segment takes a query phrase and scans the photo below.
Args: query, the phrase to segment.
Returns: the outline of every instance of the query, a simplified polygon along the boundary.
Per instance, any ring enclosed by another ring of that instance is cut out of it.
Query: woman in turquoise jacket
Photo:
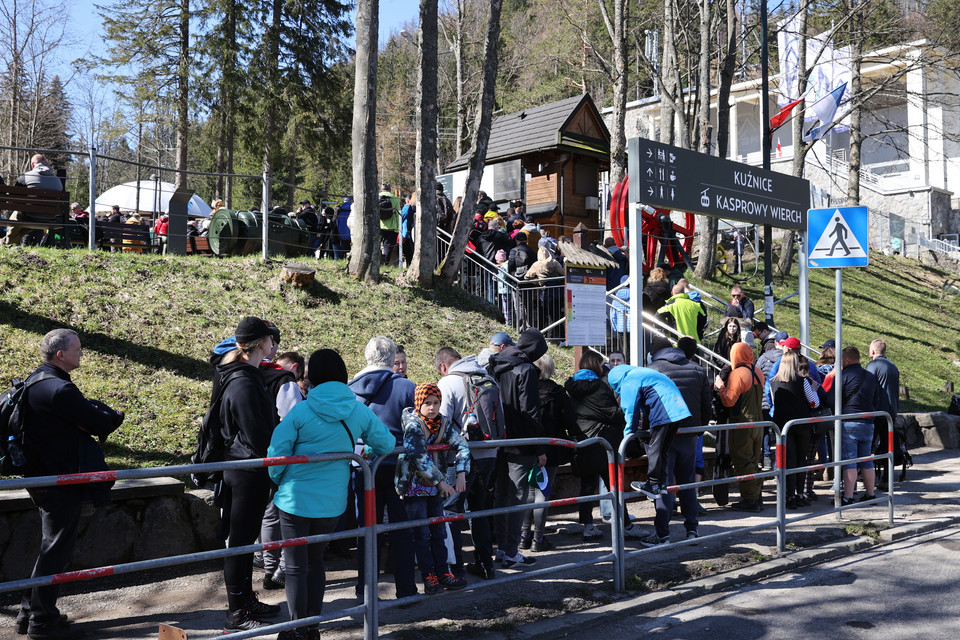
[[[325,349],[312,353],[307,368],[309,381],[314,385],[305,401],[296,405],[275,429],[268,452],[269,457],[331,453],[353,453],[356,440],[360,438],[374,455],[382,455],[392,452],[396,444],[396,439],[370,409],[359,401],[347,385],[347,372],[344,362],[336,351]],[[349,459],[269,467],[270,477],[279,487],[273,501],[280,511],[282,536],[286,539],[325,534],[334,531],[339,517],[346,510],[349,475]],[[292,620],[321,615],[325,587],[324,542],[283,549],[286,571],[286,596]],[[319,628],[315,626],[280,633],[279,640],[319,639]]]

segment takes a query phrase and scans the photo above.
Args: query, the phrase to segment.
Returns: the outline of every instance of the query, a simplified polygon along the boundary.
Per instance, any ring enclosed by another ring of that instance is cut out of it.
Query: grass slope
[[[380,286],[363,285],[345,274],[345,262],[317,261],[317,283],[309,292],[281,286],[278,276],[282,263],[239,258],[216,260],[199,257],[164,257],[133,254],[15,248],[0,250],[0,382],[6,387],[11,377],[27,375],[39,362],[38,347],[41,337],[52,328],[69,327],[79,332],[84,349],[83,363],[73,376],[83,393],[127,412],[127,421],[108,446],[109,461],[117,467],[182,463],[188,458],[209,399],[212,368],[207,361],[212,346],[233,333],[240,317],[253,314],[272,320],[282,329],[280,351],[297,350],[306,356],[323,347],[338,349],[352,374],[363,367],[363,347],[373,335],[388,335],[407,348],[411,380],[437,380],[432,357],[440,346],[453,346],[465,355],[480,351],[494,332],[507,329],[496,321],[494,308],[453,288],[428,291],[396,285],[400,272],[387,268]],[[554,349],[560,381],[572,371],[572,358],[568,351]]]
[[[860,348],[865,365],[870,341],[878,337],[885,339],[888,345],[887,356],[900,368],[902,385],[909,389],[910,401],[901,400],[901,410],[940,410],[948,407],[950,395],[944,391],[944,383],[960,379],[960,297],[956,288],[959,276],[902,256],[886,256],[878,252],[870,252],[870,267],[844,269],[842,274],[843,302],[843,342]],[[831,269],[812,269],[810,273],[810,341],[815,347],[835,335],[835,271]],[[799,297],[794,297],[775,306],[775,319],[777,327],[795,336],[799,330]],[[799,289],[796,266],[789,278],[775,278],[775,297],[782,298]],[[763,302],[762,271],[757,277],[743,285],[745,292],[761,309]],[[732,280],[726,278],[718,282],[697,284],[721,297],[729,291]]]
[[[109,461],[117,467],[171,464],[186,461],[209,398],[212,369],[207,360],[211,347],[232,333],[240,316],[254,314],[273,320],[282,330],[281,350],[297,350],[306,355],[320,347],[336,348],[343,355],[350,373],[363,368],[362,349],[372,335],[388,335],[408,349],[411,380],[436,380],[431,358],[438,348],[449,344],[465,354],[478,352],[492,333],[505,329],[490,306],[452,288],[428,291],[397,285],[401,272],[387,268],[381,286],[362,284],[346,275],[343,262],[316,262],[318,283],[308,292],[281,286],[278,276],[282,263],[240,258],[217,260],[97,252],[7,248],[0,250],[0,384],[28,373],[39,363],[38,345],[43,333],[64,325],[80,332],[86,354],[73,378],[84,393],[127,412],[127,421],[108,446]],[[913,260],[872,253],[870,268],[844,270],[845,340],[864,349],[875,335],[888,339],[890,357],[901,369],[903,383],[910,388],[910,409],[944,408],[949,400],[942,383],[958,378],[960,299],[949,288],[958,278]],[[815,345],[833,335],[834,271],[816,269],[811,276],[812,337]],[[777,306],[777,324],[793,334],[797,331],[797,298]],[[560,382],[573,371],[572,350],[552,347]],[[780,297],[797,289],[796,277],[775,283]],[[762,299],[762,281],[751,281],[744,286],[755,302]],[[701,283],[718,295],[726,291],[730,281]]]

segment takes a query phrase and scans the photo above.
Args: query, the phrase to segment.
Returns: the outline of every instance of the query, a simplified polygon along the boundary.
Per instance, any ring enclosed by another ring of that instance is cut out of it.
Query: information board
[[[605,269],[574,266],[567,266],[565,270],[566,276],[566,343],[570,346],[597,346],[606,344],[606,280]]]

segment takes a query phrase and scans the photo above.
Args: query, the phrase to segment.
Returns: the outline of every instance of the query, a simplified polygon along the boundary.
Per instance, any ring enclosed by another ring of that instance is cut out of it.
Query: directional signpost
[[[868,238],[869,220],[867,207],[844,207],[842,208],[811,209],[808,214],[807,236],[812,244],[806,259],[810,268],[835,268],[835,342],[836,364],[834,385],[836,414],[842,413],[843,396],[842,387],[842,269],[846,267],[868,267]],[[836,420],[834,432],[834,451],[839,453],[841,446],[841,424]],[[840,495],[839,486],[840,474],[836,473],[834,482],[835,504],[839,507]],[[837,455],[834,461],[842,459]]]

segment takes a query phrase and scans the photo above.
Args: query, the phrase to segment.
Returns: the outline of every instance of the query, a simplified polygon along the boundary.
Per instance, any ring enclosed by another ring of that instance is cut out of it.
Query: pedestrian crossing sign
[[[843,208],[809,209],[807,220],[808,241],[811,245],[807,256],[809,268],[826,268],[863,267],[868,265],[868,207],[841,207]]]

